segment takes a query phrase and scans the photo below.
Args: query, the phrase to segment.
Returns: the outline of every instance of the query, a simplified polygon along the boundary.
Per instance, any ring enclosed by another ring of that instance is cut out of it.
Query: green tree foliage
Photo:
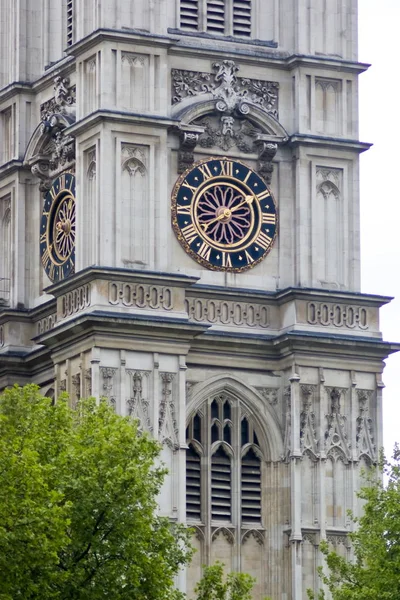
[[[182,527],[156,515],[157,497],[165,475],[165,469],[155,465],[160,451],[158,443],[137,431],[137,422],[118,416],[104,401],[97,406],[93,399],[82,401],[76,411],[69,408],[66,397],[53,405],[51,400],[41,396],[36,385],[7,389],[0,397],[0,600],[95,600],[99,599],[116,600],[174,600],[180,596],[174,587],[174,577],[191,556],[187,531]]]
[[[231,572],[224,578],[223,564],[217,561],[214,565],[204,568],[203,576],[195,588],[196,600],[252,600],[251,591],[256,580],[249,575],[244,573]]]
[[[349,562],[331,550],[325,542],[320,545],[328,568],[327,574],[320,570],[321,578],[331,593],[333,600],[399,600],[400,596],[400,449],[396,446],[391,463],[383,459],[382,466],[387,482],[384,486],[373,472],[367,478],[367,484],[358,495],[365,502],[363,514],[359,519],[353,519],[357,528],[350,536],[354,554],[354,561]],[[324,593],[320,592],[318,600],[325,599]],[[316,596],[309,590],[308,597],[312,599]]]

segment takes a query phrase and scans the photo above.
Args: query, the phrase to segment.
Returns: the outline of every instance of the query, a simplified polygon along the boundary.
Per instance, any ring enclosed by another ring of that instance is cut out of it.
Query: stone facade
[[[363,468],[374,463],[382,443],[382,374],[385,358],[399,347],[381,340],[378,309],[391,298],[360,294],[359,154],[369,147],[358,140],[358,76],[367,66],[357,62],[356,0],[334,3],[317,0],[226,0],[216,17],[205,0],[134,0],[50,0],[32,10],[27,2],[0,1],[0,386],[35,381],[51,397],[68,390],[73,404],[85,396],[106,397],[119,413],[139,418],[141,428],[160,440],[169,474],[160,499],[160,512],[194,527],[195,558],[176,584],[191,595],[204,565],[218,558],[230,569],[247,571],[258,578],[253,597],[258,600],[269,594],[273,600],[305,600],[308,586],[318,591],[319,541],[326,537],[341,553],[350,556],[348,509],[361,510],[355,495]],[[269,255],[254,268],[241,273],[208,270],[185,253],[171,228],[171,192],[179,175],[195,162],[211,156],[235,158],[254,169],[269,183],[278,203],[279,233]],[[68,171],[76,175],[76,232],[75,273],[53,285],[42,267],[39,250],[43,198],[55,177]]]

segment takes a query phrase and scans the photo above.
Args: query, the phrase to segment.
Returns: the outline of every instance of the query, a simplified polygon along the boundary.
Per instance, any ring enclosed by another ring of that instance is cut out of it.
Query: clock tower
[[[368,66],[357,62],[357,1],[301,0],[50,0],[33,9],[23,0],[16,5],[0,0],[0,186],[0,387],[35,381],[52,398],[67,390],[74,406],[81,396],[105,397],[121,415],[130,415],[162,444],[162,458],[169,471],[159,502],[161,513],[193,528],[194,560],[176,584],[191,597],[204,565],[221,559],[226,569],[247,572],[255,577],[254,599],[305,600],[307,587],[319,591],[320,543],[325,538],[343,556],[350,556],[348,509],[358,514],[362,470],[375,463],[382,443],[382,374],[385,358],[400,347],[383,341],[379,328],[379,308],[391,298],[360,293],[359,155],[370,146],[358,140],[358,77]]]

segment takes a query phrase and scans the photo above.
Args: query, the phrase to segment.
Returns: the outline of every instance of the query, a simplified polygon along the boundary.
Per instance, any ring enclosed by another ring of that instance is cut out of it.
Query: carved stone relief
[[[341,399],[344,397],[347,390],[343,388],[331,387],[327,387],[326,389],[330,403],[331,414],[326,415],[327,421],[327,428],[325,432],[325,446],[326,454],[336,458],[341,457],[347,463],[350,456],[350,447],[346,430],[346,416],[341,413]]]
[[[115,408],[116,407],[115,384],[115,376],[117,372],[117,368],[105,367],[100,367],[100,372],[102,380],[102,391],[103,389],[102,397],[106,398],[111,406]]]
[[[40,116],[42,121],[47,121],[54,113],[69,113],[76,102],[76,87],[68,85],[70,84],[69,78],[64,78],[58,75],[54,80],[54,97],[40,105]]]
[[[65,318],[81,311],[90,306],[91,302],[91,284],[86,284],[75,289],[65,294],[61,297],[61,318]]]
[[[173,450],[175,451],[179,448],[178,427],[177,423],[176,406],[174,395],[174,383],[176,379],[176,373],[160,372],[161,394],[159,414],[159,439],[161,443],[166,444]]]
[[[216,62],[212,64],[213,73],[209,73],[172,69],[172,102],[175,104],[190,96],[197,96],[210,93],[218,100],[216,108],[219,112],[228,113],[235,111],[244,115],[249,112],[248,104],[256,105],[269,114],[278,119],[278,103],[279,83],[239,77],[235,74],[240,70],[233,60],[225,60],[220,63]]]
[[[218,528],[214,528],[212,532],[212,540],[213,542],[221,535],[227,540],[229,544],[233,546],[235,543],[235,530],[230,528],[222,527]]]
[[[72,404],[74,408],[75,408],[81,397],[81,373],[77,373],[73,375],[72,375],[71,379],[72,387],[72,396],[73,396],[72,400]]]
[[[109,304],[114,305],[122,305],[128,307],[134,306],[138,308],[173,310],[173,292],[171,288],[166,287],[141,284],[132,284],[120,282],[110,282],[108,300]]]
[[[244,544],[252,537],[255,539],[260,546],[263,546],[265,542],[265,536],[264,532],[254,529],[250,529],[252,530],[247,530],[243,532],[242,533],[242,537],[241,541],[243,545]]]
[[[316,459],[318,455],[318,441],[316,435],[315,413],[313,409],[317,387],[313,385],[305,385],[303,383],[300,387],[302,400],[302,410],[300,416],[300,446],[303,454],[307,453]]]
[[[373,427],[373,423],[369,413],[369,405],[373,392],[370,390],[357,389],[356,391],[359,405],[359,414],[357,421],[356,445],[358,458],[365,457],[374,462],[376,459],[376,446],[374,442]]]
[[[130,378],[130,396],[127,400],[128,414],[139,421],[139,429],[151,432],[153,430],[149,413],[150,383],[150,372],[148,371],[126,370]]]
[[[279,398],[278,394],[279,392],[279,388],[263,387],[257,387],[256,389],[271,406],[276,406],[278,403]]]
[[[121,151],[121,161],[122,171],[127,170],[130,175],[133,176],[137,174],[144,176],[146,172],[146,158],[145,154],[142,149],[138,146],[130,144],[122,144]]]
[[[89,368],[84,371],[85,391],[85,396],[87,397],[91,397],[92,393],[92,370],[93,369]]]
[[[367,309],[363,307],[330,303],[310,302],[307,305],[307,322],[312,325],[333,326],[338,328],[343,327],[351,329],[358,328],[366,331],[369,327]]]
[[[37,322],[37,334],[40,335],[54,328],[57,322],[57,313],[56,313],[49,315],[41,319]]]
[[[265,305],[208,299],[194,298],[187,298],[185,301],[185,307],[190,319],[197,322],[205,322],[226,325],[230,325],[265,328],[269,328],[269,307]]]

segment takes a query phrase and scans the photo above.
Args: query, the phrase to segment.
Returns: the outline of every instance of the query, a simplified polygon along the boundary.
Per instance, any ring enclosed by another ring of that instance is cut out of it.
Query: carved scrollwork
[[[269,328],[269,307],[265,305],[208,299],[192,298],[185,299],[186,310],[190,319],[199,322],[206,322],[216,324],[266,328]]]
[[[369,405],[373,392],[372,390],[356,389],[359,405],[359,415],[357,418],[356,442],[357,454],[359,459],[363,457],[372,462],[376,461],[376,446],[374,442],[373,423],[369,413]]]
[[[316,458],[318,454],[318,441],[316,435],[316,430],[315,415],[313,408],[314,397],[317,389],[315,385],[302,384],[300,387],[302,399],[302,410],[300,414],[300,445],[302,453],[311,455],[311,457]]]
[[[76,87],[68,85],[70,84],[69,78],[64,78],[61,76],[57,76],[54,80],[54,97],[40,105],[40,116],[42,121],[47,121],[54,113],[65,113],[76,104]]]
[[[341,457],[347,463],[350,456],[350,447],[346,430],[346,417],[341,412],[341,399],[345,394],[347,390],[343,388],[333,387],[326,388],[330,402],[331,413],[326,416],[328,425],[325,434],[325,445],[326,453],[336,459]]]
[[[307,305],[307,322],[312,325],[333,326],[338,328],[342,327],[346,327],[351,329],[356,328],[363,330],[367,330],[369,328],[367,308],[348,305],[328,303],[309,302]]]
[[[256,388],[264,399],[272,406],[276,406],[278,403],[279,398],[278,394],[279,392],[279,388],[263,387],[258,387]]]

